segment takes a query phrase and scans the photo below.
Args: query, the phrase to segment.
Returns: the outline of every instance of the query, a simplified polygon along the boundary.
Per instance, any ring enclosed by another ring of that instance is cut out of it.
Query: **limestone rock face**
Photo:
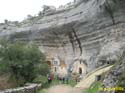
[[[109,72],[105,77],[103,81],[103,87],[106,88],[111,88],[120,87],[121,89],[124,88],[125,86],[124,81],[121,80],[124,80],[125,74],[124,76],[125,66],[125,54],[121,55],[123,56],[123,58],[119,64],[114,67],[114,68],[109,71]],[[119,88],[118,90],[114,91],[116,90],[111,91],[107,91],[103,92],[105,91],[101,92],[101,91],[97,93],[116,93],[125,92],[123,91],[122,92],[120,91],[120,90]]]
[[[80,0],[80,3],[74,4],[73,6],[63,10],[56,11],[55,10],[53,14],[48,14],[44,16],[38,16],[15,24],[14,22],[3,24],[0,25],[0,38],[8,39],[12,41],[34,42],[38,44],[38,45],[43,48],[41,50],[48,56],[52,57],[52,58],[56,55],[57,55],[63,59],[67,65],[68,66],[70,66],[75,58],[79,58],[80,57],[84,60],[86,60],[87,66],[88,71],[93,69],[98,66],[97,62],[99,54],[101,57],[104,53],[105,55],[104,51],[107,52],[110,45],[114,48],[113,44],[120,45],[115,47],[118,51],[120,47],[125,45],[125,0]]]

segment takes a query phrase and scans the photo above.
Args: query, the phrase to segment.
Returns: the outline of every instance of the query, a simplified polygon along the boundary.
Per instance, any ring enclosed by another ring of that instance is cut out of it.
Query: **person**
[[[65,82],[65,78],[63,76],[62,81],[63,85]]]
[[[50,84],[54,78],[54,77],[51,73],[50,78]]]
[[[48,76],[48,83],[51,83],[53,79],[53,75],[51,74],[49,75]]]
[[[51,79],[49,74],[48,77],[48,83],[51,83]]]
[[[65,79],[65,80],[68,85],[69,81],[69,76],[67,75]]]
[[[62,82],[62,81],[61,77],[58,77],[59,83],[60,85]]]

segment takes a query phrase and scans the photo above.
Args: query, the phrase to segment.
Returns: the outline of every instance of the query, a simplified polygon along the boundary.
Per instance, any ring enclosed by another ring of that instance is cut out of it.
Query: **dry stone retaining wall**
[[[1,93],[36,93],[39,88],[40,90],[41,84],[30,84],[30,85],[23,87],[21,87],[13,89],[8,89],[1,91],[0,92]]]

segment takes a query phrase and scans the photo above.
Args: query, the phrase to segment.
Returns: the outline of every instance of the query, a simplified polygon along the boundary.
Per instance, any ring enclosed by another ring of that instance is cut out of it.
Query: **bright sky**
[[[42,5],[53,5],[57,7],[61,6],[59,5],[64,5],[69,2],[74,0],[0,0],[0,23],[5,21],[3,20],[6,19],[7,19],[11,21],[20,21],[27,17],[28,13],[29,14],[33,15],[38,14],[39,11],[42,10]]]

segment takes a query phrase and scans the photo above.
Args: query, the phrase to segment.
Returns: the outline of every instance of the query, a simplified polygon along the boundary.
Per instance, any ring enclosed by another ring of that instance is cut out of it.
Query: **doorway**
[[[49,66],[50,68],[51,66],[51,61],[47,61],[47,63]]]
[[[80,66],[79,70],[79,74],[82,74],[82,68]]]

